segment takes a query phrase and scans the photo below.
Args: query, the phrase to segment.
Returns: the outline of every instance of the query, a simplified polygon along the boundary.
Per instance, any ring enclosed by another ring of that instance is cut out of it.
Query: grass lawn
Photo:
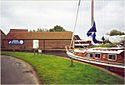
[[[51,55],[47,55],[43,54],[35,55],[33,53],[23,52],[2,52],[2,54],[9,55],[22,59],[30,63],[35,69],[36,70],[39,77],[43,82],[45,84],[115,84],[124,83],[124,80],[106,71],[91,65],[82,63],[80,62],[75,61],[73,67],[70,67],[70,59],[65,58],[57,56]]]

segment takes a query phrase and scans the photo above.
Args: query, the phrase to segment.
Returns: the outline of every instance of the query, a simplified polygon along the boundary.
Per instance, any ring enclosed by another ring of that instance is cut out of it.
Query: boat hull
[[[117,65],[115,65],[107,63],[97,62],[88,60],[84,60],[83,58],[72,53],[71,52],[67,52],[68,57],[73,58],[73,59],[78,61],[83,62],[94,65],[101,67],[107,70],[117,74],[123,77],[125,77],[124,74],[125,74],[124,70],[125,72],[125,66]]]

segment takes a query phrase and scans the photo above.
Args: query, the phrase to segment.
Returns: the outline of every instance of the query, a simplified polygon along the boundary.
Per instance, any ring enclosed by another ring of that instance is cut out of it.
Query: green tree
[[[111,36],[118,35],[125,35],[125,33],[114,29],[115,30],[110,31],[110,33],[105,33]]]
[[[49,30],[45,28],[41,29],[43,28],[37,28],[37,30],[32,29],[34,30],[30,30],[30,32],[48,32]]]
[[[48,32],[49,30],[45,28],[41,29],[42,28],[38,28],[37,31],[38,32]]]
[[[28,31],[31,32],[32,32],[32,30]]]
[[[35,29],[29,31],[32,32],[62,32],[66,31],[64,28],[58,25],[57,25],[55,26],[54,27],[54,28],[47,30],[49,29],[43,28],[37,28],[37,30],[33,30]]]
[[[32,32],[37,32],[34,30],[32,30]]]
[[[55,27],[49,30],[51,32],[62,32],[66,31],[64,28],[58,25],[55,25],[57,26],[53,26]]]

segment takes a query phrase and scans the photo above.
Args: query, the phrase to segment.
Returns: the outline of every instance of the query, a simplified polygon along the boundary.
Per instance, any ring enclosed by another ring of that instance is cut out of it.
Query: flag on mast
[[[87,36],[91,36],[92,37],[92,41],[95,43],[98,43],[101,42],[96,39],[96,31],[97,33],[96,26],[95,21],[94,21],[92,26],[87,33]]]
[[[96,39],[96,33],[94,32],[92,36],[92,39],[94,43],[98,43],[101,42]]]
[[[91,0],[91,24],[92,26],[87,33],[87,36],[91,36],[92,37],[92,41],[95,43],[99,43],[98,39],[97,41],[96,38],[96,31],[97,33],[96,29],[96,25],[94,19],[94,0]]]
[[[87,36],[93,35],[92,34],[92,32],[96,32],[96,26],[95,21],[94,21],[92,26],[88,32],[87,31]]]

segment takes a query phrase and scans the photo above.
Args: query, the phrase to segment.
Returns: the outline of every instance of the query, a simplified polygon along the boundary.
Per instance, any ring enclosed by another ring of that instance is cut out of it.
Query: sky
[[[78,0],[30,0],[32,1],[28,0],[1,0],[0,3],[1,4],[0,7],[1,11],[0,12],[0,29],[7,34],[11,28],[21,29],[26,29],[31,30],[39,28],[45,28],[49,29],[54,27],[55,25],[59,25],[63,27],[65,29],[69,31],[73,31],[74,24],[76,15],[76,12],[78,4]],[[120,31],[125,32],[125,0],[94,0],[94,18],[96,25],[97,32],[96,34],[97,38],[100,38],[108,32],[109,32],[113,29],[116,29]],[[74,34],[76,34],[80,36],[83,39],[87,38],[86,32],[90,29],[91,25],[91,13],[90,9],[91,5],[91,0],[81,0],[80,8],[79,11],[78,20]]]

